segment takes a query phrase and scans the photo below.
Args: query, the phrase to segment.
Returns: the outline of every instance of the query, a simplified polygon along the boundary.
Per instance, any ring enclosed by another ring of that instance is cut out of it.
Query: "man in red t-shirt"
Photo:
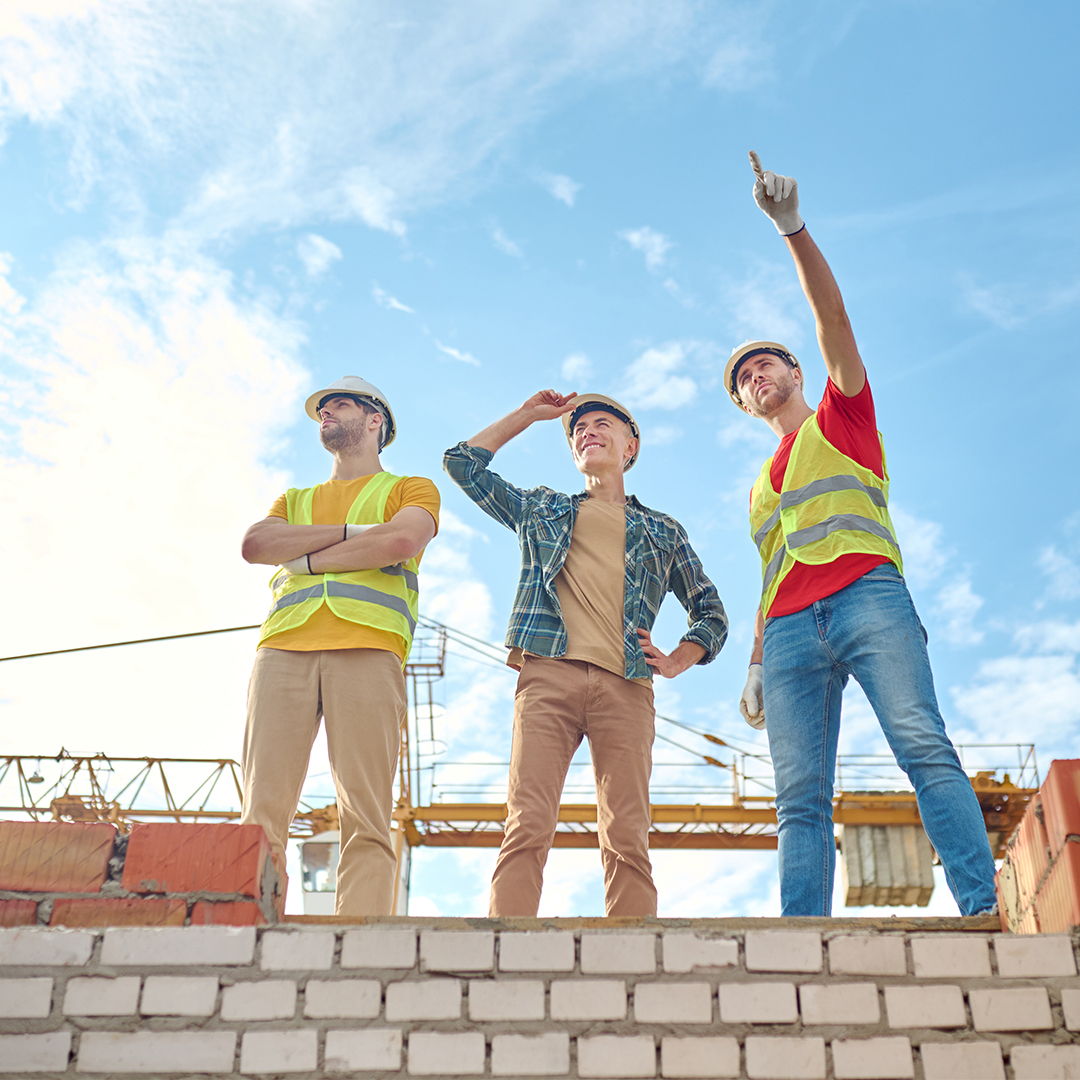
[[[870,387],[839,290],[826,262],[801,220],[795,179],[764,171],[752,152],[755,200],[785,239],[816,322],[818,341],[829,379],[817,410],[805,401],[801,366],[787,347],[772,341],[748,342],[734,351],[725,369],[725,385],[735,404],[753,417],[764,419],[781,441],[777,452],[764,466],[751,494],[751,531],[762,559],[763,585],[749,674],[739,709],[749,724],[767,729],[776,780],[782,915],[830,915],[835,863],[832,799],[842,691],[850,675],[862,685],[898,762],[914,785],[924,826],[941,859],[952,892],[964,916],[994,909],[994,866],[980,807],[948,737],[938,707],[926,649],[926,638],[902,576],[902,560],[887,507],[889,480]]]

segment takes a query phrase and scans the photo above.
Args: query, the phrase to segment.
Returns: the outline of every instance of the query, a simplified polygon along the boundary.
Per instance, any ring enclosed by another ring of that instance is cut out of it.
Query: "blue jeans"
[[[852,675],[864,690],[897,761],[914,786],[923,825],[942,862],[950,889],[963,916],[990,909],[995,904],[994,865],[980,806],[947,734],[938,708],[923,630],[902,576],[891,562],[874,568],[847,587],[793,614],[767,619],[764,637],[764,711],[776,781],[782,914],[786,916],[825,916],[830,915],[836,853],[832,817],[832,801],[843,686]]]

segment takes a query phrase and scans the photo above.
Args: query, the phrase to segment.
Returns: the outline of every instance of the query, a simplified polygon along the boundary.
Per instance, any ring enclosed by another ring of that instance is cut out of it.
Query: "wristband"
[[[345,529],[345,539],[350,539],[373,527],[373,524],[346,524]]]

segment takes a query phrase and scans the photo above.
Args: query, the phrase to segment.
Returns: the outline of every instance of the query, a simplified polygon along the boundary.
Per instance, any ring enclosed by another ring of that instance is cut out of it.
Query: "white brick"
[[[67,983],[63,1005],[63,1010],[66,1015],[90,1016],[132,1015],[137,1011],[141,979],[137,976],[119,978],[91,977],[72,978]]]
[[[215,1011],[219,982],[216,976],[151,976],[145,979],[140,1007],[141,1014],[145,1016],[211,1016]]]
[[[52,929],[41,927],[0,928],[0,966],[77,966],[85,964],[91,956],[95,935],[93,931],[85,930]]]
[[[568,1075],[570,1067],[569,1035],[562,1032],[553,1032],[533,1036],[509,1034],[495,1035],[492,1040],[491,1072],[497,1076]]]
[[[1014,1045],[1009,1052],[1015,1080],[1072,1080],[1080,1076],[1080,1047],[1072,1046],[1029,1045]]]
[[[837,936],[828,941],[829,967],[831,974],[868,975],[887,975],[902,976],[907,973],[904,938],[897,936],[862,934]]]
[[[220,1011],[221,1019],[225,1021],[240,1021],[290,1019],[295,1015],[297,991],[296,983],[291,980],[243,981],[223,989]]]
[[[832,1042],[833,1068],[836,1080],[903,1080],[914,1077],[914,1067],[910,1041],[905,1037],[881,1037],[868,1039],[836,1040]]]
[[[53,979],[44,977],[0,979],[0,1018],[43,1018],[48,1016],[51,1010]]]
[[[754,983],[721,983],[719,987],[720,1020],[724,1023],[794,1023],[798,1018],[795,986],[791,983],[758,982]]]
[[[250,964],[253,958],[256,940],[255,927],[207,926],[187,926],[183,927],[119,927],[105,929],[101,957],[102,965],[211,965],[216,966]]]
[[[453,979],[428,979],[423,981],[407,981],[390,983],[386,988],[385,1018],[389,1022],[418,1020],[458,1019],[461,1015],[461,1002],[462,994],[460,981]]]
[[[980,935],[954,936],[935,935],[911,938],[911,944],[915,976],[919,978],[987,978],[991,976],[988,945],[988,940]]]
[[[1031,978],[1073,976],[1078,974],[1070,937],[1063,935],[1044,935],[1002,936],[993,939],[999,974],[1009,978]]]
[[[104,1032],[83,1032],[80,1041],[77,1072],[98,1072],[112,1075],[125,1072],[144,1073],[160,1073],[166,1062],[169,1072],[210,1073],[232,1074],[235,1054],[236,1032],[144,1032],[130,1033]]]
[[[822,1038],[807,1038],[748,1036],[746,1040],[746,1062],[747,1076],[753,1080],[822,1080],[825,1076],[825,1044]]]
[[[889,986],[884,989],[889,1028],[952,1028],[967,1026],[967,1016],[964,1006],[963,995],[959,987],[954,985],[931,985],[927,986]]]
[[[931,1043],[925,1041],[920,1047],[925,1080],[1005,1080],[1005,1072],[1000,1044],[993,1042]]]
[[[799,987],[800,1008],[802,1020],[805,1025],[873,1024],[880,1022],[880,1007],[877,986],[873,983],[831,983],[827,984],[804,984]]]
[[[804,972],[810,973],[822,971],[823,962],[821,933],[808,931],[748,931],[745,936],[746,966],[748,971]]]
[[[625,1019],[627,1012],[627,996],[625,983],[617,980],[553,980],[550,989],[550,1014],[552,1020],[604,1020]]]
[[[344,932],[340,965],[344,968],[397,969],[410,969],[416,965],[417,936],[414,930],[390,930],[366,928]]]
[[[494,933],[489,932],[421,931],[420,933],[420,971],[492,971],[494,966]]]
[[[539,980],[474,980],[469,983],[469,1018],[474,1021],[525,1020],[543,1020],[545,1016],[545,984]]]
[[[247,1032],[242,1036],[240,1067],[240,1073],[255,1074],[314,1071],[317,1067],[318,1047],[318,1033],[314,1030],[292,1030],[288,1031]]]
[[[718,968],[736,966],[738,962],[738,942],[732,939],[704,937],[689,931],[667,931],[662,936],[663,970],[669,973],[688,973],[699,968]]]
[[[1061,996],[1065,1026],[1069,1030],[1080,1030],[1080,989],[1062,989]]]
[[[308,979],[305,990],[304,1016],[311,1018],[373,1018],[379,1015],[382,998],[382,987],[378,980],[345,979],[341,980],[314,980]]]
[[[650,1023],[709,1024],[712,1020],[712,991],[709,983],[649,983],[639,982],[634,989],[634,1011],[637,1022]]]
[[[303,971],[328,970],[332,964],[335,945],[335,933],[326,931],[267,931],[262,934],[261,967],[265,970],[286,970]]]
[[[740,1075],[740,1054],[738,1040],[729,1037],[712,1036],[708,1037],[664,1037],[661,1041],[661,1075],[666,1078],[736,1078]]]
[[[502,931],[499,937],[499,969],[503,971],[544,971],[569,972],[575,969],[575,948],[574,935],[570,932],[520,932]]]
[[[413,1032],[408,1037],[408,1071],[410,1075],[458,1075],[483,1073],[485,1066],[485,1036],[478,1032],[449,1033]]]
[[[584,932],[581,941],[581,972],[588,974],[654,973],[656,969],[655,934],[651,933],[640,934],[594,933]]]
[[[1049,1029],[1053,1027],[1047,991],[1041,987],[1028,988],[973,990],[968,993],[974,1027],[978,1031],[1016,1031]]]
[[[64,1031],[44,1034],[24,1034],[0,1035],[0,1060],[5,1073],[14,1074],[41,1072],[66,1072],[68,1065],[72,1033]]]
[[[577,1041],[578,1061],[578,1076],[583,1077],[623,1077],[627,1078],[652,1077],[656,1076],[656,1048],[653,1036],[641,1035],[632,1036],[599,1035],[588,1037],[579,1037]]]
[[[401,1031],[393,1029],[335,1030],[327,1031],[325,1051],[325,1070],[331,1072],[342,1072],[384,1070],[394,1072],[400,1069],[403,1040]]]

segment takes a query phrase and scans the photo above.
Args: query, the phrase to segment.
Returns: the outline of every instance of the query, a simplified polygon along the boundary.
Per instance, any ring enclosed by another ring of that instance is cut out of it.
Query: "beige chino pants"
[[[284,856],[288,833],[301,794],[311,750],[322,717],[325,722],[331,770],[337,794],[342,844],[337,879],[336,914],[354,916],[391,914],[396,863],[390,833],[394,778],[397,770],[401,724],[406,712],[406,689],[399,658],[386,649],[345,649],[307,652],[259,648],[250,682],[242,764],[244,783],[242,823],[262,824],[275,851]]]
[[[597,792],[599,841],[604,872],[606,914],[610,916],[656,915],[657,899],[648,852],[650,820],[649,785],[655,717],[652,686],[632,682],[588,662],[526,657],[520,673],[515,700],[506,830],[492,880],[490,916],[536,916],[540,899],[544,866],[554,836],[561,793],[571,759],[584,736],[589,739]]]

